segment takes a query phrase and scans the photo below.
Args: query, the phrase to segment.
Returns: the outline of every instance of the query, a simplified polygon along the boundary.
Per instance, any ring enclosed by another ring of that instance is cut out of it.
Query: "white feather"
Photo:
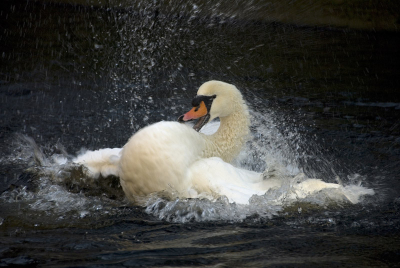
[[[79,165],[83,165],[87,168],[88,176],[95,178],[98,178],[101,174],[104,178],[110,175],[119,176],[118,168],[119,164],[120,155],[122,148],[107,148],[103,149],[92,151],[89,150],[75,158],[73,162]]]

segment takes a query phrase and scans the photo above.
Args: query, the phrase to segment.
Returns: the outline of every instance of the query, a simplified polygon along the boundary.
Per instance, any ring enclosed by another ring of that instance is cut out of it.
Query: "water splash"
[[[286,207],[298,202],[315,204],[323,207],[329,204],[356,203],[361,200],[363,195],[372,195],[374,191],[361,186],[365,178],[357,174],[350,178],[348,185],[337,185],[314,189],[305,183],[313,181],[303,173],[298,161],[302,155],[298,153],[297,147],[301,146],[300,142],[305,142],[295,128],[291,127],[289,132],[291,144],[287,142],[288,137],[280,132],[276,113],[265,111],[251,111],[253,119],[252,135],[244,149],[235,161],[235,165],[241,168],[263,172],[266,179],[279,179],[281,183],[279,187],[272,188],[262,195],[255,195],[250,198],[248,206],[229,202],[228,198],[224,196],[210,196],[200,193],[197,198],[185,199],[167,197],[157,194],[142,199],[140,203],[147,213],[163,220],[179,222],[225,220],[230,221],[242,221],[250,217],[270,218],[276,215]],[[32,180],[36,186],[35,190],[31,190],[25,185],[3,192],[0,197],[4,201],[9,203],[18,202],[28,202],[30,210],[46,212],[62,219],[64,214],[70,214],[77,218],[82,218],[97,212],[110,213],[114,207],[126,205],[126,202],[117,177],[102,177],[95,179],[91,178],[89,171],[73,163],[71,155],[67,154],[60,144],[43,148],[37,145],[33,139],[23,136],[19,136],[19,147],[15,156],[9,157],[8,161],[18,161],[30,167],[25,171],[32,174]],[[218,126],[218,121],[207,130],[210,134]]]
[[[17,135],[13,145],[15,154],[1,160],[14,164],[18,164],[25,169],[20,176],[0,195],[0,199],[4,205],[11,204],[19,204],[19,209],[23,209],[33,220],[42,221],[41,216],[44,213],[48,222],[68,221],[78,218],[84,218],[89,216],[114,213],[114,209],[119,206],[124,205],[122,189],[118,188],[118,183],[116,178],[109,177],[102,180],[96,180],[92,179],[86,175],[87,171],[72,162],[72,156],[67,154],[61,145],[39,147],[32,138],[22,135]],[[5,213],[12,215],[19,212],[5,209]]]

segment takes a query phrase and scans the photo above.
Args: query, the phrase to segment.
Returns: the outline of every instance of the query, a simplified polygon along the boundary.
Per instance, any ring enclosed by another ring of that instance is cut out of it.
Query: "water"
[[[400,37],[397,31],[363,31],[322,27],[308,27],[262,20],[254,14],[263,7],[260,3],[244,10],[211,3],[146,3],[138,2],[101,8],[62,4],[4,1],[1,12],[0,67],[0,151],[0,247],[1,265],[74,266],[268,266],[338,266],[342,267],[395,266],[399,264],[399,163],[400,143],[399,46]],[[294,176],[303,171],[306,176],[346,185],[361,185],[375,190],[375,195],[365,197],[358,205],[336,199],[332,192],[322,192],[307,199],[279,206],[256,196],[250,206],[231,205],[223,198],[213,202],[206,200],[171,200],[159,195],[149,197],[145,206],[131,205],[125,199],[117,178],[111,177],[95,180],[88,177],[83,169],[72,165],[71,160],[83,150],[122,146],[132,134],[142,127],[161,120],[175,120],[188,109],[198,86],[210,79],[226,80],[241,89],[251,109],[253,137],[236,161],[237,165],[260,172],[275,164],[279,171]]]

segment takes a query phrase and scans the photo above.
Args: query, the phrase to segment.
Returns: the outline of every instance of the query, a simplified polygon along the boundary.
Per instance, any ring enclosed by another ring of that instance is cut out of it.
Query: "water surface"
[[[235,11],[221,13],[211,4],[198,5],[189,2],[166,5],[137,2],[127,7],[92,7],[76,5],[18,1],[6,1],[1,4],[0,75],[0,197],[1,265],[75,266],[264,266],[279,267],[318,266],[341,267],[396,266],[399,262],[399,215],[400,97],[398,90],[400,73],[399,33],[394,31],[364,31],[327,27],[310,27],[257,19],[247,15],[234,16]],[[278,208],[268,203],[256,203],[248,208],[227,204],[223,198],[215,202],[203,200],[168,200],[153,195],[145,207],[130,204],[125,200],[117,178],[89,179],[80,167],[71,167],[70,160],[84,148],[93,150],[108,147],[121,147],[133,133],[144,126],[162,120],[174,120],[188,109],[198,87],[210,78],[236,84],[244,94],[253,115],[252,138],[236,162],[243,167],[260,172],[273,162],[278,162],[286,172],[302,171],[308,176],[345,184],[359,184],[374,189],[376,195],[366,197],[357,205],[331,200],[326,193]]]

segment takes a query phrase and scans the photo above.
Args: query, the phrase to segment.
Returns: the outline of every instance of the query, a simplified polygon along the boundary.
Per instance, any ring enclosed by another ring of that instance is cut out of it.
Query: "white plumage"
[[[77,164],[84,165],[87,169],[88,174],[90,177],[97,178],[101,175],[104,177],[111,176],[109,175],[119,176],[118,169],[118,165],[122,148],[106,148],[104,149],[92,151],[89,150],[75,158],[73,162]]]

